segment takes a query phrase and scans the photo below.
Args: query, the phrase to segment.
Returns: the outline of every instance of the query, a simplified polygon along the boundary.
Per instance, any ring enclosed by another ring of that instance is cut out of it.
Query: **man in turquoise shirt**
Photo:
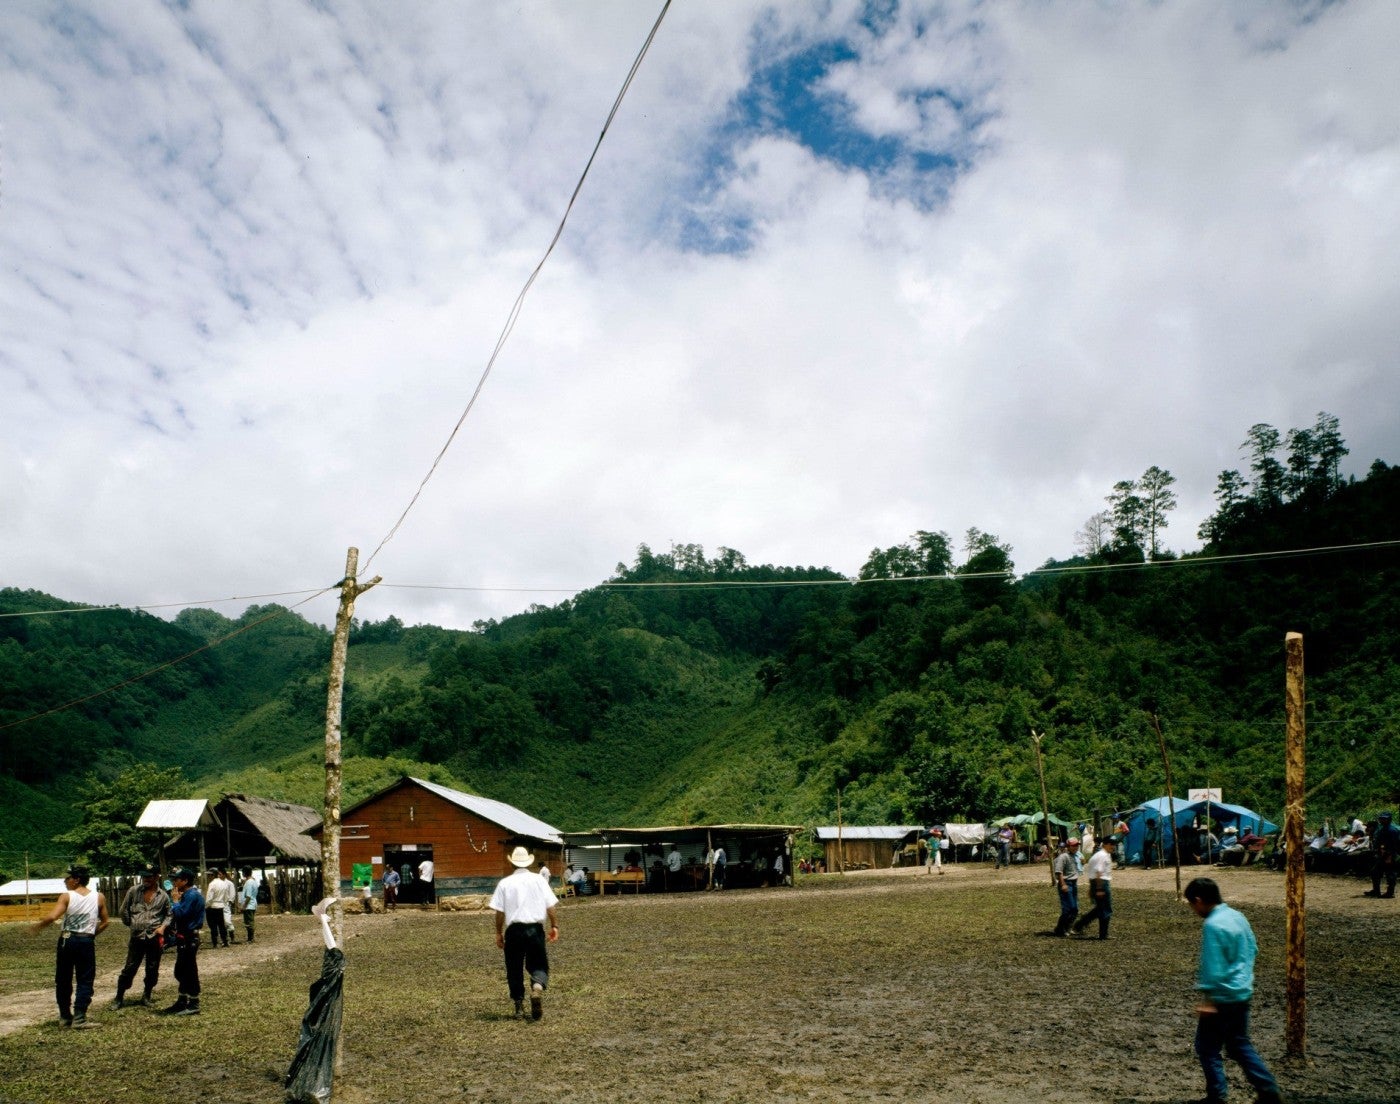
[[[1221,1053],[1223,1048],[1238,1065],[1256,1092],[1256,1104],[1281,1104],[1277,1082],[1249,1040],[1249,1017],[1257,943],[1246,917],[1223,902],[1218,885],[1210,878],[1196,878],[1186,887],[1185,896],[1192,909],[1204,921],[1197,985],[1203,999],[1197,1008],[1198,1024],[1194,1047],[1205,1077],[1207,1093],[1202,1104],[1224,1104],[1228,1090]]]

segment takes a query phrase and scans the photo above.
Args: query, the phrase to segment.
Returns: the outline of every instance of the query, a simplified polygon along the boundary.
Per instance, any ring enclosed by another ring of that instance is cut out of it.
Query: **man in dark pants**
[[[546,942],[558,941],[557,899],[541,878],[530,870],[535,858],[522,846],[517,846],[508,858],[516,870],[498,883],[488,906],[496,913],[496,945],[503,951],[509,991],[517,1017],[523,1015],[525,987],[522,971],[529,973],[530,981],[532,1019],[539,1020],[542,1016],[542,997],[548,982],[549,969]]]
[[[172,873],[177,899],[163,929],[167,940],[173,939],[176,947],[174,974],[179,987],[177,1000],[170,1006],[160,1011],[164,1015],[192,1016],[200,1014],[200,999],[201,987],[197,960],[201,933],[205,920],[205,904],[203,896],[197,886],[194,872],[188,868],[179,868]]]
[[[104,896],[89,886],[90,874],[86,866],[74,865],[65,878],[65,892],[60,895],[53,911],[32,926],[35,932],[57,921],[63,921],[56,953],[55,992],[62,1026],[88,1027],[86,1016],[94,991],[96,967],[95,954],[95,937],[107,927],[109,919]]]
[[[134,981],[138,969],[144,962],[143,995],[140,1004],[149,1007],[157,981],[163,945],[161,930],[169,917],[172,907],[171,899],[160,886],[156,869],[148,864],[139,871],[141,881],[127,891],[119,912],[122,921],[130,930],[126,961],[119,977],[113,1007],[118,1010],[125,1006],[124,996]]]
[[[1372,869],[1372,888],[1365,896],[1394,898],[1397,880],[1397,874],[1400,870],[1400,829],[1393,826],[1391,812],[1382,812],[1378,818],[1378,826],[1372,841],[1373,856]],[[1383,877],[1386,883],[1386,892],[1382,894],[1380,886]]]
[[[1079,855],[1080,839],[1067,840],[1066,849],[1055,858],[1054,871],[1062,911],[1053,934],[1059,937],[1067,937],[1071,927],[1078,918],[1079,910],[1077,887],[1081,864]]]
[[[1203,999],[1197,1008],[1198,1020],[1194,1048],[1204,1073],[1207,1091],[1203,1104],[1223,1104],[1228,1094],[1221,1052],[1226,1051],[1239,1066],[1256,1093],[1256,1104],[1282,1104],[1276,1080],[1249,1040],[1249,1017],[1257,943],[1246,917],[1223,903],[1219,888],[1211,878],[1197,878],[1186,887],[1185,896],[1193,911],[1204,920],[1197,985]]]
[[[1115,838],[1111,836],[1103,840],[1101,847],[1087,862],[1086,871],[1090,879],[1090,891],[1094,908],[1073,923],[1072,929],[1077,935],[1091,922],[1097,919],[1099,940],[1109,939],[1109,927],[1112,914],[1111,882],[1116,844]]]

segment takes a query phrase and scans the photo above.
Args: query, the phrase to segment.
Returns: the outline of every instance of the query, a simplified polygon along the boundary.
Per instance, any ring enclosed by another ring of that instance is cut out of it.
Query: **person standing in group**
[[[140,882],[127,891],[119,911],[122,923],[130,929],[126,961],[119,976],[113,1006],[116,1010],[125,1006],[125,994],[134,981],[138,969],[144,964],[143,993],[140,1004],[149,1008],[157,981],[163,946],[162,930],[171,913],[172,903],[168,895],[159,884],[157,870],[148,864],[139,871]]]
[[[250,867],[245,867],[240,871],[243,880],[239,895],[239,902],[245,927],[245,941],[250,944],[254,942],[256,912],[258,905],[258,882],[254,877]]]
[[[542,878],[529,871],[535,857],[522,846],[517,846],[507,858],[516,870],[498,883],[489,902],[489,908],[495,912],[496,946],[503,951],[509,992],[517,1016],[523,1015],[525,994],[524,973],[529,974],[531,1015],[535,1021],[543,1016],[542,996],[548,984],[549,969],[547,943],[558,940],[557,900]]]
[[[1127,842],[1129,829],[1125,820],[1115,815],[1114,822],[1110,833],[1117,839],[1117,848],[1115,858],[1115,864],[1118,869],[1122,869],[1128,861],[1128,851]],[[1151,822],[1148,827],[1150,835]]]
[[[206,904],[206,919],[209,927],[211,948],[230,945],[227,908],[236,896],[237,890],[233,882],[227,878],[223,867],[216,867],[213,878],[209,882],[205,896]]]
[[[51,912],[32,926],[35,933],[60,920],[62,924],[56,950],[55,995],[62,1026],[80,1028],[88,1026],[86,1015],[94,993],[96,969],[95,939],[109,924],[105,896],[89,886],[90,873],[86,865],[74,864],[64,878],[65,888]]]
[[[1073,922],[1072,929],[1076,934],[1081,933],[1090,922],[1098,920],[1098,938],[1106,941],[1109,937],[1109,926],[1112,915],[1111,881],[1114,864],[1114,854],[1117,844],[1112,836],[1102,842],[1101,847],[1087,862],[1085,870],[1090,879],[1090,889],[1094,908]]]
[[[1400,829],[1393,825],[1391,812],[1379,813],[1377,828],[1371,842],[1373,853],[1371,875],[1373,888],[1364,895],[1372,897],[1394,898],[1397,880],[1397,873],[1400,869]],[[1382,894],[1380,886],[1383,877],[1386,884],[1386,891]]]
[[[177,898],[163,928],[167,939],[173,939],[176,950],[174,973],[179,989],[176,1001],[161,1011],[162,1015],[192,1016],[200,1014],[200,1000],[201,988],[197,962],[201,931],[205,922],[205,900],[196,883],[194,871],[181,867],[171,873]]]
[[[1092,854],[1095,848],[1095,831],[1092,824],[1080,824],[1081,854],[1087,853]]]
[[[1015,830],[1010,824],[1001,826],[996,835],[997,858],[994,870],[999,870],[1004,866],[1009,868],[1011,861],[1011,846],[1015,837]]]
[[[384,906],[386,911],[396,911],[398,889],[401,880],[400,875],[393,865],[386,865],[383,877]]]
[[[1067,937],[1071,927],[1079,917],[1078,881],[1082,866],[1079,840],[1071,838],[1067,842],[1066,849],[1057,856],[1054,862],[1054,873],[1061,907],[1060,916],[1054,931],[1056,937]]]
[[[1256,1093],[1256,1104],[1282,1104],[1276,1080],[1249,1039],[1249,1017],[1257,943],[1246,917],[1223,902],[1218,885],[1210,878],[1196,878],[1185,888],[1185,898],[1194,912],[1204,921],[1196,989],[1201,993],[1194,1047],[1205,1077],[1207,1093],[1204,1104],[1224,1104],[1228,1090],[1221,1053],[1223,1049],[1237,1063]]]
[[[712,879],[711,888],[715,890],[724,890],[725,882],[727,859],[727,854],[722,846],[716,846],[711,853],[712,871]]]
[[[420,896],[421,903],[428,905],[436,905],[434,874],[435,867],[432,858],[425,858],[418,865],[418,879],[421,885]]]

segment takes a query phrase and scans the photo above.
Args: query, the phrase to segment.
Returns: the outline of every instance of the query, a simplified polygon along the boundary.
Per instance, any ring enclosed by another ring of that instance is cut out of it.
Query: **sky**
[[[1390,0],[816,3],[677,0],[668,12],[476,403],[401,527],[383,544],[467,405],[530,273],[540,261],[662,2],[54,2],[0,4],[0,583],[81,603],[214,608],[235,617],[257,596],[333,586],[353,545],[385,583],[359,599],[357,616],[465,628],[602,583],[643,544],[736,548],[749,562],[859,570],[868,555],[926,530],[991,532],[1010,545],[1018,572],[1076,553],[1075,535],[1116,484],[1156,464],[1178,479],[1165,547],[1193,551],[1221,469],[1248,467],[1239,446],[1255,422],[1286,430],[1334,413],[1350,450],[1344,474],[1400,458],[1400,65],[1400,5]],[[335,592],[299,609],[323,624],[334,616]]]

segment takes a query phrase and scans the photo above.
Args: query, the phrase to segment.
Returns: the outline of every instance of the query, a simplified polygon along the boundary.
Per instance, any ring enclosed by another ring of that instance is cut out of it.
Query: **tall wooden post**
[[[839,872],[844,875],[845,871],[845,861],[843,836],[841,799],[842,787],[838,784],[837,791],[837,822],[838,840],[837,860]]]
[[[343,948],[343,909],[340,903],[340,847],[341,825],[342,751],[341,737],[344,679],[348,646],[348,637],[356,599],[382,580],[378,575],[365,584],[357,584],[358,548],[348,549],[345,574],[340,584],[341,596],[336,620],[328,685],[325,734],[325,797],[321,854],[322,870],[322,896],[336,898],[328,913],[337,948]]]
[[[1175,818],[1174,787],[1169,757],[1163,733],[1156,715],[1152,713],[1151,717],[1158,740],[1160,752],[1163,759],[1168,801],[1168,815],[1171,829],[1177,901],[1182,900],[1181,871],[1181,859],[1177,826]],[[1158,842],[1164,842],[1164,836]]]
[[[1035,748],[1037,765],[1042,801],[1042,809],[1046,834],[1047,852],[1051,883],[1055,884],[1054,863],[1055,856],[1054,850],[1048,846],[1050,837],[1050,821],[1048,809],[1048,793],[1045,780],[1041,744],[1044,733],[1037,733],[1033,728],[1029,731]]]
[[[1286,1057],[1293,1061],[1305,1061],[1306,1046],[1305,891],[1304,857],[1305,775],[1305,704],[1303,636],[1296,631],[1286,633],[1286,749],[1285,753],[1286,795],[1284,835],[1286,854]]]

